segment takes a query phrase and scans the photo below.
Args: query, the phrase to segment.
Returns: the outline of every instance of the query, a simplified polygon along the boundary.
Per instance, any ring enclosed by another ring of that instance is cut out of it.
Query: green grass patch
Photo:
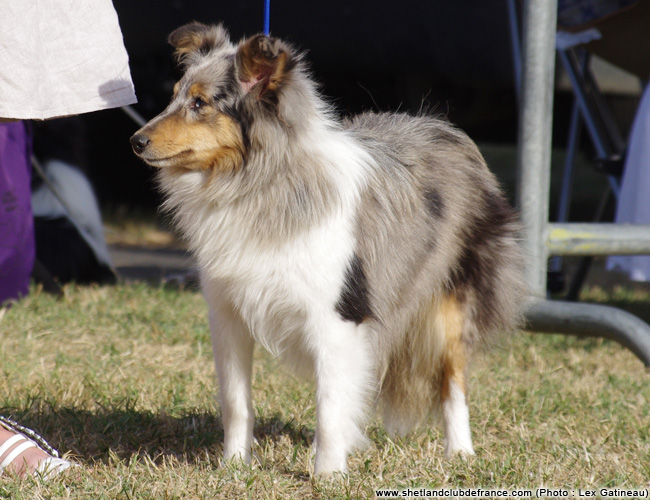
[[[474,358],[470,382],[470,411],[477,457],[445,460],[439,424],[399,441],[390,440],[376,418],[369,424],[370,447],[351,456],[349,475],[331,480],[314,480],[311,447],[315,427],[314,386],[296,379],[261,350],[257,350],[254,378],[254,403],[257,415],[255,459],[252,467],[220,463],[223,432],[218,406],[205,303],[199,293],[139,285],[121,285],[113,287],[67,287],[60,301],[35,289],[30,296],[8,309],[0,310],[0,412],[43,434],[55,447],[67,452],[81,467],[46,484],[35,478],[0,477],[0,498],[23,499],[56,498],[84,499],[343,498],[372,498],[377,488],[536,488],[543,485],[559,488],[645,487],[650,476],[649,420],[650,378],[639,359],[613,341],[521,333],[502,338],[495,348]],[[593,290],[586,292],[591,300],[633,303],[634,307],[648,307],[650,296]]]

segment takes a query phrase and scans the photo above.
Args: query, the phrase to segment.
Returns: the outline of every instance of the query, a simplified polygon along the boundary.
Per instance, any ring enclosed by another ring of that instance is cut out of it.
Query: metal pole
[[[576,155],[581,135],[581,120],[580,111],[578,103],[574,101],[571,114],[568,143],[562,179],[560,197],[558,205],[557,220],[560,222],[568,222],[571,205],[572,193],[575,175],[575,165]],[[563,269],[563,259],[559,256],[554,256],[549,261],[548,268],[550,272],[561,273]]]
[[[608,306],[580,303],[572,303],[557,301],[539,301],[531,304],[527,312],[528,327],[529,331],[540,333],[558,333],[576,335],[582,337],[601,337],[611,339],[630,349],[643,363],[646,367],[650,367],[650,329],[647,324],[637,317],[625,311]]]
[[[546,295],[546,262],[548,256],[545,245],[549,212],[551,136],[554,81],[555,37],[557,0],[529,0],[524,2],[523,23],[524,30],[523,51],[522,105],[520,109],[519,130],[518,169],[518,202],[525,233],[525,250],[530,263],[527,270],[527,280],[534,295],[541,298]]]
[[[132,106],[126,105],[121,108],[123,112],[133,120],[139,127],[143,127],[147,122]]]
[[[650,255],[650,225],[632,224],[588,223],[550,223],[548,227],[548,238],[546,242],[546,248],[549,255],[595,256],[600,255]]]
[[[526,276],[535,297],[527,310],[528,329],[537,332],[561,333],[611,338],[630,348],[646,365],[650,367],[650,326],[639,319],[623,311],[603,306],[539,300],[546,296],[546,276],[549,247],[559,254],[585,251],[575,239],[589,241],[589,253],[601,248],[612,250],[619,246],[615,242],[616,236],[627,239],[625,246],[636,246],[635,251],[644,248],[645,243],[639,242],[639,235],[628,233],[629,228],[616,229],[609,238],[604,233],[612,228],[585,228],[570,224],[549,225],[550,165],[556,18],[557,0],[526,0],[524,4],[523,88],[519,125],[518,182],[518,203],[524,225],[525,248],[529,262]],[[618,252],[628,251],[619,247]]]

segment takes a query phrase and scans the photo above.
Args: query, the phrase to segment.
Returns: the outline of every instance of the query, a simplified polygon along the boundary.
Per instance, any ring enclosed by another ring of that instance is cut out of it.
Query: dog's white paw
[[[452,444],[446,443],[445,448],[445,457],[449,459],[453,458],[460,455],[461,457],[465,458],[476,455],[471,443],[462,444],[456,443]]]

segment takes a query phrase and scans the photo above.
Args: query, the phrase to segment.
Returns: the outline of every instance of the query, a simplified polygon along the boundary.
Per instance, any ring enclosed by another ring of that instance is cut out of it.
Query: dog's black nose
[[[134,151],[139,154],[142,153],[150,142],[150,139],[146,135],[142,134],[134,134],[130,139],[131,144]]]

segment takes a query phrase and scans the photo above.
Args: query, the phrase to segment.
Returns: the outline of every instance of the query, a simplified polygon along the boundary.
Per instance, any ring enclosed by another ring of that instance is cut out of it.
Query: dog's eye
[[[191,109],[195,111],[199,110],[206,105],[205,101],[198,97],[197,97],[192,101],[191,105]]]

